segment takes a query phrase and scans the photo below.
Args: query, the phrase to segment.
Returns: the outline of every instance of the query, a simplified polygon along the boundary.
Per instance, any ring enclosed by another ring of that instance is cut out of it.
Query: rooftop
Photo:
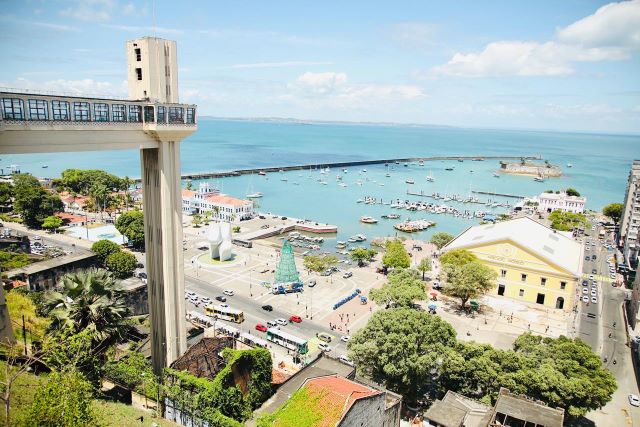
[[[76,247],[75,251],[70,254],[33,263],[23,267],[10,270],[4,273],[9,278],[21,275],[31,275],[69,264],[74,262],[86,260],[96,256],[93,252]]]
[[[570,201],[581,202],[585,203],[586,199],[585,197],[577,196],[570,196],[563,192],[559,193],[545,193],[547,192],[540,194],[539,198],[551,199],[558,200],[560,199]]]
[[[553,230],[539,223],[528,217],[523,217],[517,219],[491,224],[472,226],[468,228],[443,248],[443,251],[455,249],[465,249],[503,241],[510,241],[515,244],[531,251],[541,258],[567,271],[576,276],[581,276],[582,260],[582,249],[580,244],[572,239]]]
[[[492,408],[486,405],[467,397],[451,391],[448,391],[442,400],[436,400],[425,414],[425,418],[445,427],[458,427],[463,425],[466,427],[483,427],[487,425],[491,416]]]
[[[215,203],[224,205],[241,206],[253,203],[247,200],[239,199],[230,196],[224,195],[212,195],[204,197],[205,200],[211,203]]]
[[[549,427],[560,427],[563,425],[564,413],[563,409],[550,408],[541,402],[534,401],[523,396],[512,395],[507,389],[501,389],[494,408],[494,416],[504,425],[509,426],[500,418],[500,414],[506,415],[510,418],[524,421],[528,424]],[[516,423],[517,426],[522,423]]]

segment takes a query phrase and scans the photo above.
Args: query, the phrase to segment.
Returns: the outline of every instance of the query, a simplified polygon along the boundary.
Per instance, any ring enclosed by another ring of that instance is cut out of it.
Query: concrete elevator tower
[[[196,105],[178,104],[177,48],[175,42],[151,37],[126,42],[126,53],[128,61],[127,77],[129,86],[129,100],[104,99],[87,96],[61,96],[16,89],[0,89],[0,154],[45,153],[124,149],[136,149],[140,151],[145,230],[146,259],[151,327],[152,360],[155,374],[162,374],[162,369],[186,351],[186,342],[180,178],[180,141],[197,130]]]

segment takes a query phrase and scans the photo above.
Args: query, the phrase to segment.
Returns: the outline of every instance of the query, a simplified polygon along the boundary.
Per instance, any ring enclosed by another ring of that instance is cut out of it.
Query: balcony
[[[111,148],[150,148],[164,141],[176,141],[184,138],[197,130],[196,104],[164,104],[141,100],[124,100],[47,94],[0,88],[0,151],[8,153],[29,152],[28,147],[30,143],[42,145],[43,140],[51,141],[50,151],[72,151]]]

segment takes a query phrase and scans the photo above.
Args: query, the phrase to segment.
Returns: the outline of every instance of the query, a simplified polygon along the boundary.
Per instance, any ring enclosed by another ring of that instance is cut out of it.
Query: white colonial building
[[[220,193],[219,190],[211,188],[208,183],[201,183],[197,191],[182,189],[182,213],[190,215],[197,214],[203,214],[206,212],[211,212],[211,219],[232,222],[251,218],[255,215],[253,201],[239,199],[226,195]]]
[[[538,196],[538,213],[549,213],[558,210],[565,212],[580,213],[584,213],[584,209],[586,201],[585,197],[570,196],[563,192],[558,193],[543,193]]]

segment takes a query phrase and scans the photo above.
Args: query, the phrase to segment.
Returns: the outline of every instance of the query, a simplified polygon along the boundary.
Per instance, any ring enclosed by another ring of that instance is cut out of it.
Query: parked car
[[[591,260],[593,261],[597,259],[597,257],[595,254],[591,256]]]
[[[263,305],[262,308],[263,310],[271,312],[272,310],[273,312],[273,307],[270,305]]]
[[[328,344],[324,343],[319,343],[318,346],[319,349],[325,352],[330,352],[332,349]]]
[[[345,355],[341,355],[339,358],[339,361],[346,364],[350,366],[354,366],[354,362]]]
[[[597,269],[592,269],[591,273],[595,275],[596,273],[597,275]]]
[[[348,342],[350,340],[350,336],[348,335],[344,335],[339,339],[344,342]]]
[[[312,279],[308,281],[307,286],[310,287],[314,287],[316,284],[316,280],[314,279]]]
[[[235,293],[231,290],[224,290],[223,293],[228,296],[233,296],[234,294]]]
[[[148,278],[146,273],[144,272],[140,272],[138,275],[138,277],[142,279],[146,279]]]
[[[274,327],[279,329],[278,324],[274,321],[267,321],[267,326],[270,328]]]
[[[589,301],[589,297],[585,295],[585,296],[582,297],[582,301],[586,303],[590,302]]]
[[[264,325],[259,323],[260,324],[256,324],[255,329],[262,332],[266,332],[268,328]]]
[[[185,298],[188,299],[197,299],[197,294],[195,292],[191,291],[187,291],[185,294]]]
[[[279,318],[275,320],[278,325],[285,326],[289,323],[286,319],[282,318]]]
[[[637,395],[633,394],[629,394],[628,399],[629,399],[629,403],[633,406],[637,406],[636,407],[640,406],[640,397]]]
[[[208,305],[212,303],[212,300],[208,297],[203,297],[200,299],[201,301],[204,305]]]
[[[591,298],[591,302],[594,304],[598,303],[597,302],[597,298],[596,296],[592,296]]]
[[[301,323],[302,321],[301,317],[296,315],[291,315],[289,320],[291,321],[289,322]]]
[[[136,268],[144,268],[144,265],[141,263],[137,263],[136,266]]]
[[[222,302],[226,302],[226,300],[227,300],[225,296],[217,296],[214,298],[218,301]]]
[[[346,272],[343,274],[343,278],[345,279],[349,278],[353,276],[353,273],[351,272]]]
[[[330,270],[326,270],[319,274],[322,276],[330,276],[332,273],[332,271]]]

